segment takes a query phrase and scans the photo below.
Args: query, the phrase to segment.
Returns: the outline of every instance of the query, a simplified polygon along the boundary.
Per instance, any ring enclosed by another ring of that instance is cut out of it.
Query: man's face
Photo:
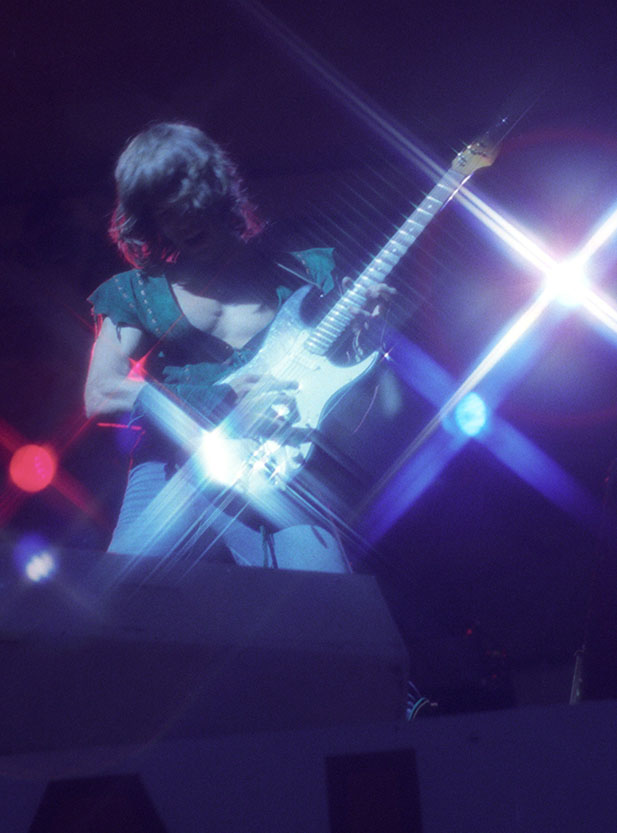
[[[207,263],[217,262],[233,251],[239,243],[230,223],[228,211],[212,209],[195,209],[187,211],[171,206],[154,212],[155,220],[159,232],[168,241],[184,256]]]

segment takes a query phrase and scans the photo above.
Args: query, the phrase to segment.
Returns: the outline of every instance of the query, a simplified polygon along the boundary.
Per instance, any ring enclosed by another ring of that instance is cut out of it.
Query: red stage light
[[[9,467],[9,472],[11,479],[16,486],[24,491],[32,493],[40,491],[48,486],[54,478],[57,470],[57,460],[56,455],[50,447],[28,444],[17,449],[13,455]]]

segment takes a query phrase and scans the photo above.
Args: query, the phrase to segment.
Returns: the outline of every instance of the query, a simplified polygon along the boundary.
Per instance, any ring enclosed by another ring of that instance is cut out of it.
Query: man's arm
[[[129,326],[116,327],[107,316],[103,321],[100,331],[93,348],[85,389],[85,409],[88,417],[107,415],[131,410],[139,392],[145,383],[138,379],[129,378],[131,367],[130,359],[139,356],[139,351],[144,339],[144,334],[140,329]]]

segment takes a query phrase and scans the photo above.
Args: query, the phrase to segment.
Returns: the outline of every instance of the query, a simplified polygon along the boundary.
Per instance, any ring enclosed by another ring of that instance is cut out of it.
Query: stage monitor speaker
[[[134,747],[86,747],[0,757],[0,830],[15,833],[211,833],[439,833],[613,833],[617,816],[617,702],[601,702],[504,710],[379,724],[171,740]]]
[[[49,782],[27,833],[127,833],[168,833],[161,820],[139,776],[121,774],[84,778],[62,779]]]
[[[0,664],[4,678],[0,693],[0,754],[73,747],[148,742],[155,738],[205,737],[220,734],[370,723],[399,719],[404,713],[408,668],[406,650],[375,582],[371,576],[257,569],[218,564],[176,562],[170,559],[133,560],[102,553],[66,551],[55,554],[57,569],[47,581],[31,582],[18,572],[7,552],[0,569]]]

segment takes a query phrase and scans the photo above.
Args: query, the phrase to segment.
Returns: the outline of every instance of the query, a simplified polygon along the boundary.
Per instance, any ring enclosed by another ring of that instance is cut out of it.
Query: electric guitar
[[[308,459],[314,446],[320,422],[356,380],[375,365],[380,353],[376,351],[356,364],[344,366],[334,364],[328,357],[329,350],[357,318],[357,309],[366,306],[372,287],[384,283],[392,270],[437,213],[456,193],[477,169],[491,165],[496,156],[496,147],[485,136],[469,145],[455,157],[450,168],[425,197],[352,284],[317,324],[309,326],[303,323],[300,311],[310,286],[299,289],[284,303],[270,327],[263,345],[253,359],[221,380],[226,382],[247,374],[264,377],[264,382],[238,403],[232,413],[216,427],[202,434],[199,452],[213,481],[249,495],[266,487],[283,488]],[[270,387],[272,378],[297,384],[288,394]],[[194,451],[194,431],[187,425],[187,434],[191,437]]]

